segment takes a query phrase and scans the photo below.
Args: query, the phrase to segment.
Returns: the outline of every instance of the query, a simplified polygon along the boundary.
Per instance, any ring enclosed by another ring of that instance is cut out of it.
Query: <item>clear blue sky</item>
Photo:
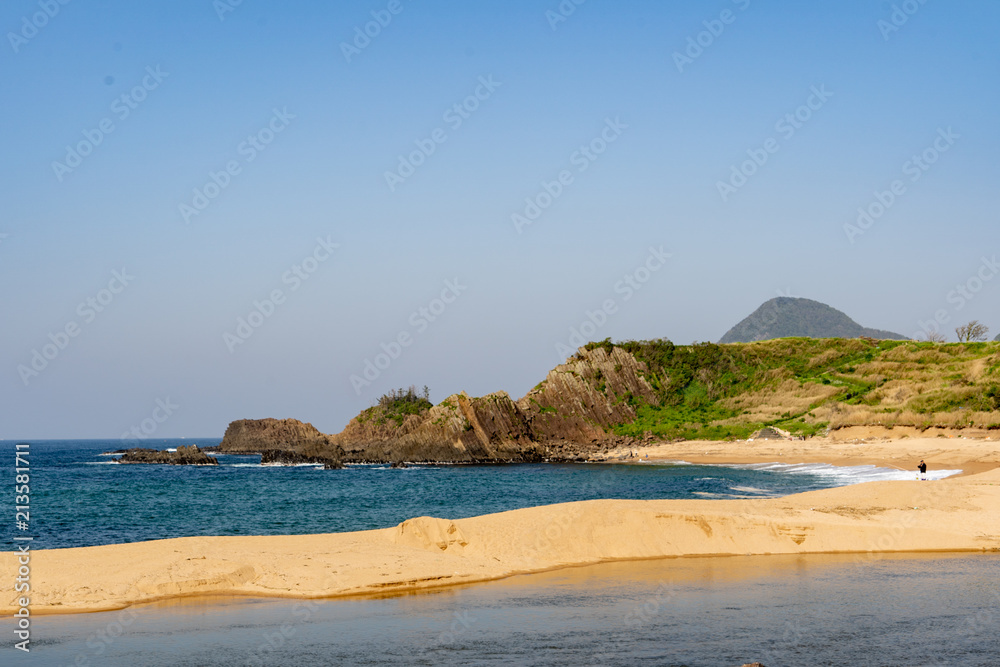
[[[0,438],[115,437],[143,424],[154,437],[220,436],[230,420],[293,416],[333,433],[392,386],[429,385],[434,402],[453,392],[524,394],[555,365],[590,312],[598,323],[586,338],[714,340],[778,291],[829,303],[864,325],[913,335],[938,313],[951,340],[954,326],[976,317],[1000,332],[1000,279],[988,261],[996,254],[1000,84],[999,4],[989,1],[878,2],[865,0],[656,2],[588,0],[563,17],[558,0],[298,2],[184,0],[167,2],[9,0],[0,7],[2,106]],[[371,384],[361,385],[366,359],[384,366]],[[877,212],[882,214],[856,231],[859,207]],[[238,329],[239,317],[261,326]]]

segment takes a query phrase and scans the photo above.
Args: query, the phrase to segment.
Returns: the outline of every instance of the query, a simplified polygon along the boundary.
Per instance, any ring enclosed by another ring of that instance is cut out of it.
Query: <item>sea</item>
[[[398,469],[385,465],[350,465],[340,470],[323,470],[320,465],[260,465],[259,456],[215,455],[219,466],[121,465],[110,452],[122,449],[121,440],[30,440],[30,531],[35,549],[92,546],[188,536],[310,534],[354,531],[391,527],[411,517],[426,516],[453,519],[536,506],[592,499],[763,498],[877,480],[914,479],[917,472],[870,466],[840,467],[823,464],[792,465],[777,463],[726,466],[639,462],[616,464],[418,465]],[[218,446],[220,439],[144,440],[143,447],[165,450],[195,444],[204,447]],[[14,480],[14,441],[2,441],[0,447],[9,480]],[[3,523],[8,542],[19,533],[13,521]],[[957,470],[928,471],[936,480],[961,471]]]
[[[661,665],[679,667],[734,667],[757,660],[768,667],[825,665],[932,666],[1000,665],[1000,554],[897,554],[863,558],[847,555],[752,556],[670,559],[609,563],[513,577],[489,583],[371,599],[294,600],[220,597],[183,599],[136,606],[114,612],[34,617],[30,654],[14,650],[13,620],[0,619],[0,665],[47,665]],[[255,456],[218,455],[219,466],[118,465],[107,452],[121,447],[117,440],[41,441],[30,441],[33,549],[97,545],[193,535],[255,535],[335,532],[389,527],[416,515],[458,518],[537,505],[597,498],[760,498],[883,479],[915,479],[915,471],[858,466],[764,464],[723,466],[664,463],[390,467],[371,464],[324,471],[316,466],[260,466]],[[188,444],[217,445],[218,438],[145,441],[146,446],[167,450]],[[0,442],[5,462],[12,457],[14,441]],[[934,480],[959,472],[941,470],[928,473]]]

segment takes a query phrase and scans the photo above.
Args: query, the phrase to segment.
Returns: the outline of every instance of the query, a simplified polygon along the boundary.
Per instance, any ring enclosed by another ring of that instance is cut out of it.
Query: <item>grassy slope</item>
[[[640,436],[647,433],[670,438],[743,438],[764,425],[772,425],[809,436],[828,428],[856,425],[905,425],[921,428],[974,426],[1000,429],[1000,345],[993,343],[944,344],[889,340],[785,338],[751,343],[676,346],[668,341],[612,342],[590,343],[587,348],[620,346],[647,364],[646,376],[661,400],[654,406],[628,396],[620,398],[631,402],[639,413],[636,421],[616,427],[618,434]]]

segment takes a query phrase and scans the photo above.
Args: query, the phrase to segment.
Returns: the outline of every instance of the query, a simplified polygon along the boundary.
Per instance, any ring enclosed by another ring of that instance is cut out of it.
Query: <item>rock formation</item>
[[[268,449],[260,452],[261,456],[260,464],[265,465],[289,465],[312,464],[322,465],[326,469],[337,469],[344,468],[340,458],[333,458],[329,456],[317,455],[307,455],[291,449]]]
[[[159,450],[139,448],[128,449],[116,462],[124,464],[162,464],[185,465],[218,465],[217,460],[201,451],[197,446],[182,446],[171,452]]]
[[[574,357],[552,370],[541,384],[515,403],[505,391],[472,398],[465,393],[453,394],[438,404],[415,414],[392,413],[377,405],[360,413],[338,435],[324,435],[311,425],[292,419],[238,420],[230,424],[218,451],[229,453],[290,451],[302,456],[352,463],[443,462],[462,463],[539,462],[548,460],[577,461],[633,440],[613,435],[610,427],[636,418],[628,399],[635,396],[655,403],[656,394],[642,375],[646,366],[623,349],[598,347],[591,350],[582,349]]]
[[[953,344],[940,351],[916,342],[799,337],[728,345],[704,343],[681,347],[665,340],[590,343],[548,373],[545,379],[518,401],[501,391],[477,398],[459,392],[434,405],[414,392],[394,392],[353,418],[341,432],[331,436],[295,419],[239,420],[229,425],[219,451],[237,453],[283,450],[308,458],[294,460],[339,463],[383,463],[418,462],[483,463],[604,460],[610,452],[638,444],[639,439],[801,438],[847,426],[874,425],[950,428],[957,424],[1000,429],[1000,383],[990,369],[1000,366],[1000,352],[995,346]]]

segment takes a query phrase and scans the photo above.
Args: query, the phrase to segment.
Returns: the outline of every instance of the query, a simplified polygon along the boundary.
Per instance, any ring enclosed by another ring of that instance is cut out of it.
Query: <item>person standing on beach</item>
[[[926,474],[927,466],[923,459],[921,460],[918,466],[919,473],[919,479],[922,481],[926,481]]]

